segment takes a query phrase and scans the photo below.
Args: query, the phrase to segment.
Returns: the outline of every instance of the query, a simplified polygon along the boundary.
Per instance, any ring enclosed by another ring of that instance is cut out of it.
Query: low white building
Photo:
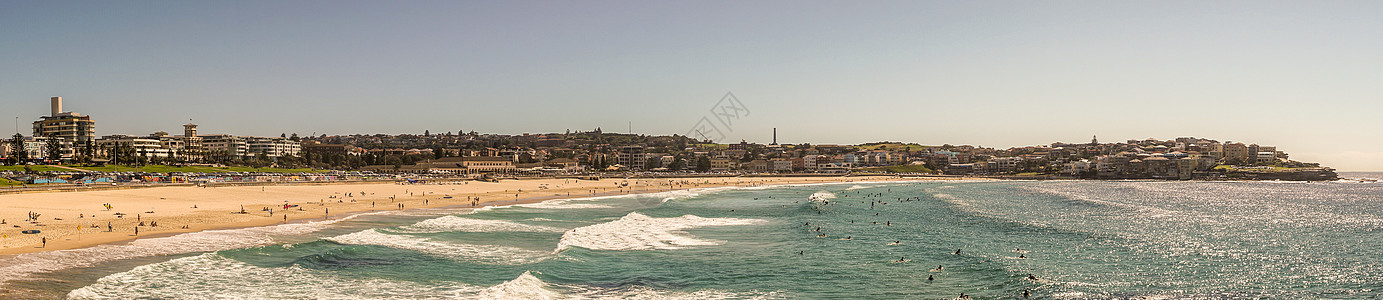
[[[268,157],[275,157],[294,156],[298,155],[302,148],[300,143],[286,138],[278,137],[243,137],[247,145],[247,150],[246,157],[254,157],[262,154]]]
[[[1077,175],[1086,172],[1092,168],[1092,165],[1090,161],[1082,159],[1078,161],[1074,161],[1064,164],[1062,172],[1066,174]]]
[[[111,135],[102,137],[96,140],[97,145],[105,149],[114,149],[122,147],[126,147],[133,149],[133,153],[138,156],[153,158],[163,158],[170,157],[174,149],[166,148],[159,139],[146,137],[138,137],[126,135]]]

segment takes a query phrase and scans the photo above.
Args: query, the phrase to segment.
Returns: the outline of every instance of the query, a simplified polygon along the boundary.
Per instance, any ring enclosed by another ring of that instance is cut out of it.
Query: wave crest
[[[701,227],[714,226],[752,225],[767,223],[763,220],[728,218],[705,218],[693,215],[669,218],[654,218],[635,212],[631,212],[618,220],[577,228],[564,233],[555,251],[559,252],[574,246],[596,250],[667,250],[693,246],[719,245],[720,241],[698,239],[687,235],[682,230]]]
[[[421,252],[440,257],[461,261],[470,261],[486,263],[511,264],[521,264],[537,262],[545,258],[546,254],[542,252],[510,247],[487,245],[477,245],[441,242],[425,238],[403,235],[385,234],[373,229],[369,229],[358,232],[324,239],[335,243],[354,245],[373,245]]]
[[[508,221],[479,219],[451,216],[445,216],[418,222],[414,224],[393,229],[387,229],[387,231],[405,233],[467,232],[562,232],[562,229],[553,227],[522,224]]]

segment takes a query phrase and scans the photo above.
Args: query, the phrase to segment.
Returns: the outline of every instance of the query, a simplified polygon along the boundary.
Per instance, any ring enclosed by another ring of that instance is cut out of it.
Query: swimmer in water
[[[1040,280],[1032,274],[1028,274],[1027,279],[1037,281],[1035,280]]]
[[[1025,255],[1021,254],[1020,255],[1018,258],[1021,259],[1026,259]]]
[[[931,281],[935,280],[934,279],[934,276],[933,275],[929,275],[928,279],[926,280]]]
[[[1024,290],[1022,293],[1022,297],[1025,298],[1029,298],[1031,295],[1029,291],[1028,290]]]

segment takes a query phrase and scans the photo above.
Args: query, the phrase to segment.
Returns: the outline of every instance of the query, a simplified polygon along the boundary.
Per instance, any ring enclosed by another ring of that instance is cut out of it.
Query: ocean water
[[[1375,299],[1383,297],[1383,184],[1351,182],[1295,183],[1273,182],[1060,181],[937,182],[932,181],[703,189],[644,195],[565,200],[474,210],[433,209],[360,215],[347,219],[185,235],[82,250],[0,258],[0,280],[5,280],[6,297],[94,299],[438,299],[952,299],[963,293],[981,299],[1015,299],[1027,291],[1033,299]]]

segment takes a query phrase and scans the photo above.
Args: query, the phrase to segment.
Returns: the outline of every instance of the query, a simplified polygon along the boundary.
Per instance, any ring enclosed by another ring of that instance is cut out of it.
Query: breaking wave
[[[425,285],[417,283],[373,278],[369,279],[335,276],[321,271],[304,268],[296,265],[280,268],[258,267],[212,253],[141,266],[125,272],[113,274],[97,280],[94,284],[71,291],[66,296],[70,299],[265,299],[289,297],[308,299],[433,299],[454,298],[474,293],[479,288],[460,284]]]
[[[458,261],[467,261],[483,263],[508,264],[520,264],[537,262],[545,258],[547,254],[543,252],[503,246],[462,244],[435,241],[427,238],[382,233],[374,229],[368,229],[359,232],[324,239],[335,243],[355,245],[373,245],[415,251]]]
[[[205,231],[180,234],[168,237],[140,239],[124,244],[108,244],[85,248],[66,250],[28,253],[0,259],[0,282],[26,278],[30,275],[72,268],[87,267],[105,262],[144,257],[225,250],[261,246],[275,244],[273,236],[300,235],[319,231],[332,224],[364,215],[383,214],[388,212],[351,215],[340,219],[249,228]]]
[[[701,227],[716,226],[751,225],[767,223],[763,220],[730,218],[705,218],[693,215],[669,218],[653,218],[636,212],[632,212],[617,220],[578,228],[565,232],[559,242],[556,251],[560,252],[573,246],[596,250],[666,250],[694,246],[719,245],[720,241],[698,239],[687,235],[682,230]]]
[[[386,231],[407,233],[464,232],[562,232],[563,229],[552,227],[522,224],[508,221],[496,220],[477,219],[454,216],[445,216],[437,218],[425,220],[414,224],[393,229],[386,229]]]

